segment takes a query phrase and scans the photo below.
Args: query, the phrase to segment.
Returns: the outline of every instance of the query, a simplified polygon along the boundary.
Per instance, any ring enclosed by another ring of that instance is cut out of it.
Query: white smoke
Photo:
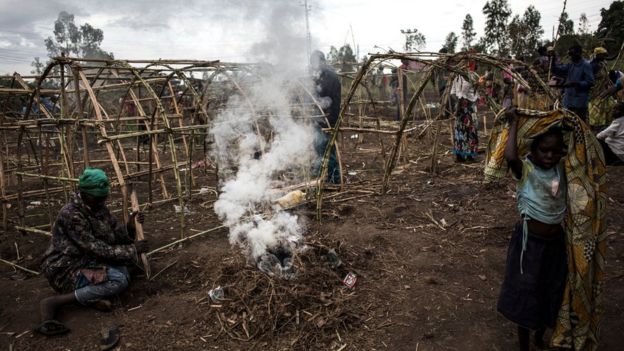
[[[215,212],[230,230],[229,236],[231,244],[240,246],[249,257],[258,258],[270,248],[301,239],[303,228],[298,217],[283,210],[273,202],[284,194],[274,190],[279,187],[301,182],[317,156],[314,150],[314,130],[309,120],[293,117],[292,107],[301,91],[301,80],[305,72],[307,60],[305,53],[304,10],[297,2],[286,0],[266,1],[255,19],[264,24],[264,40],[251,46],[250,55],[257,60],[268,62],[274,65],[251,84],[245,84],[245,93],[231,97],[225,110],[216,117],[212,132],[215,143],[212,152],[221,167],[233,170],[233,174],[221,180],[221,193],[214,207]],[[303,86],[313,87],[313,83],[309,82]],[[264,139],[270,134],[269,140]]]

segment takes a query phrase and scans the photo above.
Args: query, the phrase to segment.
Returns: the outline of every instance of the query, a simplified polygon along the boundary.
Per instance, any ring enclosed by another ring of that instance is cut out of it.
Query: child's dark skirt
[[[508,251],[505,278],[502,286],[497,308],[502,315],[521,326],[529,329],[536,330],[554,326],[562,300],[567,277],[567,258],[564,234],[551,238],[536,237],[529,232],[526,251],[525,250],[522,263],[523,273],[520,268],[520,258],[522,250],[522,222],[515,225]]]

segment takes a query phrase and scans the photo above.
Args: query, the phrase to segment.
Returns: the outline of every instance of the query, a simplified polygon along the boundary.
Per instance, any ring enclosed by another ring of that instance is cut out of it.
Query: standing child
[[[535,331],[535,345],[542,347],[545,328],[554,327],[563,296],[567,273],[567,260],[564,231],[562,225],[566,212],[566,181],[562,159],[565,154],[562,130],[556,128],[552,128],[537,136],[531,143],[529,155],[523,159],[518,155],[517,140],[518,118],[512,108],[507,113],[510,123],[509,136],[505,148],[505,157],[514,177],[517,181],[517,207],[523,219],[514,228],[507,255],[506,272],[499,299],[497,309],[504,316],[517,324],[520,350],[529,350],[529,335],[531,330]]]

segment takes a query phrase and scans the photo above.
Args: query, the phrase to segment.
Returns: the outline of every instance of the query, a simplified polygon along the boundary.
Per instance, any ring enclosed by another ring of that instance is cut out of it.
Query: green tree
[[[483,12],[486,17],[486,20],[484,42],[486,45],[486,49],[492,51],[500,56],[508,55],[509,51],[509,43],[507,30],[509,19],[512,13],[507,0],[489,0],[483,8]]]
[[[349,44],[344,44],[338,51],[337,63],[339,63],[341,68],[341,72],[351,72],[355,70],[355,65],[357,64],[357,60],[353,51]]]
[[[589,23],[588,19],[585,13],[581,13],[578,23],[577,34],[581,35],[590,34],[590,30]]]
[[[561,15],[559,19],[558,32],[559,36],[568,35],[574,34],[574,24],[573,20],[569,19],[569,15],[564,11]]]
[[[446,36],[445,41],[445,43],[443,47],[444,49],[448,50],[448,53],[455,53],[455,52],[457,45],[458,39],[457,35],[453,32],[451,32]]]
[[[33,70],[31,70],[31,74],[37,75],[41,75],[43,72],[44,63],[41,62],[39,57],[35,57],[33,63],[32,61],[31,65],[33,68]]]
[[[100,47],[104,37],[102,30],[95,28],[87,23],[84,24],[79,27],[74,23],[74,15],[61,10],[54,25],[53,37],[48,37],[45,42],[49,57],[56,57],[64,53],[69,56],[74,56],[82,58],[114,58],[112,53],[103,51]]]
[[[473,40],[475,40],[476,34],[473,27],[473,20],[471,15],[467,14],[463,22],[462,29],[462,51],[467,51],[471,48]]]
[[[624,40],[624,1],[613,1],[608,9],[603,8],[600,10],[601,20],[594,35],[603,42],[609,52],[617,53],[618,52]]]
[[[515,15],[508,27],[510,39],[511,39],[511,53],[517,58],[529,59],[535,56],[538,47],[540,43],[541,36],[543,35],[544,31],[540,23],[541,19],[541,15],[537,9],[534,6],[530,5],[525,11],[522,17]]]
[[[472,49],[476,50],[477,52],[484,53],[488,53],[487,43],[485,37],[481,37],[472,47]]]
[[[331,64],[339,63],[338,62],[338,51],[336,47],[332,45],[327,55],[326,60]]]
[[[401,29],[401,33],[405,35],[405,52],[417,51],[423,48],[426,44],[426,37],[422,33],[418,31],[415,27],[414,29],[407,29],[405,30]]]

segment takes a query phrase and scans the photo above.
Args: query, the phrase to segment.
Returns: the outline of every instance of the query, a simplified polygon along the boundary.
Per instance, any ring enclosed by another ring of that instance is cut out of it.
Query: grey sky
[[[118,0],[0,0],[0,74],[13,72],[30,73],[30,63],[35,56],[46,57],[44,38],[51,35],[58,13],[63,10],[75,14],[77,24],[88,23],[104,31],[103,49],[114,53],[116,58],[164,58],[219,59],[226,61],[252,61],[260,53],[265,53],[264,59],[272,60],[271,52],[294,52],[301,47],[291,45],[293,40],[304,37],[305,31],[303,0],[136,0],[132,1]],[[338,46],[347,43],[359,45],[360,55],[379,51],[375,46],[400,50],[404,40],[400,28],[418,28],[427,38],[426,50],[437,51],[450,31],[460,34],[462,21],[468,12],[473,16],[477,33],[481,37],[484,20],[482,8],[486,1],[437,0],[431,1],[397,0],[391,1],[365,0],[310,0],[310,25],[315,47],[327,52],[330,45]],[[533,4],[541,13],[545,36],[549,38],[560,13],[564,1],[544,1],[509,0],[514,14],[522,14],[528,5]],[[576,23],[581,13],[587,13],[591,29],[595,30],[600,20],[600,8],[609,6],[612,0],[568,0],[567,12]]]

